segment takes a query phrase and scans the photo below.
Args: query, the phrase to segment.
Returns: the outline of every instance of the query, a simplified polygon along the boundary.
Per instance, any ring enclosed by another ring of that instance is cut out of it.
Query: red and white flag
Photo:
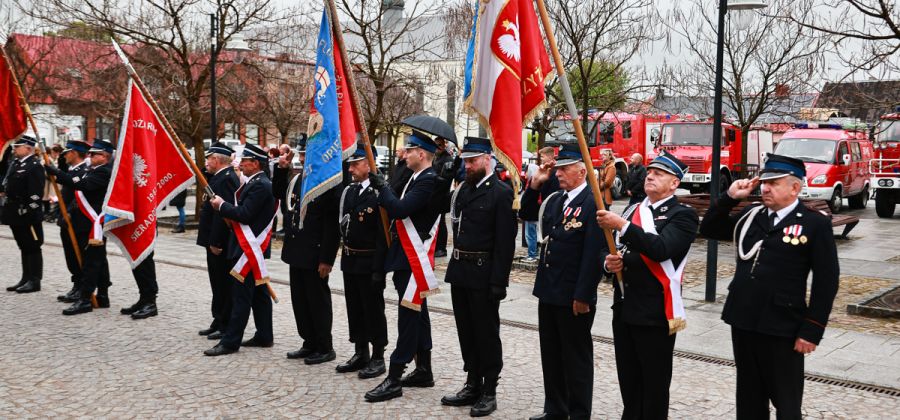
[[[0,62],[0,143],[0,157],[7,146],[26,132],[27,128],[27,119],[25,111],[19,98],[15,77],[4,52],[2,62]]]
[[[517,192],[521,183],[519,172],[522,162],[523,141],[522,137],[523,125],[535,117],[546,105],[543,80],[553,71],[543,42],[532,0],[480,1],[466,65],[472,64],[467,72],[465,105],[469,112],[475,114],[488,130],[496,157],[507,169]]]
[[[157,211],[177,194],[189,186],[194,180],[194,175],[188,163],[179,151],[174,139],[170,137],[150,105],[137,86],[129,79],[129,90],[112,173],[103,208],[106,220],[103,228],[107,237],[119,246],[133,268],[139,264],[154,250],[157,231]]]

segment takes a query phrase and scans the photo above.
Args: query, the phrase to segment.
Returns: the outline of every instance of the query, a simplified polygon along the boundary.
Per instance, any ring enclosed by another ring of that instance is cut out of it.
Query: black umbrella
[[[426,115],[416,115],[407,118],[402,121],[403,124],[419,131],[438,137],[440,137],[454,144],[457,144],[457,138],[454,129],[448,124],[439,118]]]

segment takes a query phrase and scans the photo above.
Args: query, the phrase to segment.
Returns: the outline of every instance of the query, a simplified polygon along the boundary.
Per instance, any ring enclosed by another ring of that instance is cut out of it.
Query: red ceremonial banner
[[[9,141],[18,139],[27,129],[27,120],[26,115],[18,96],[16,84],[12,70],[4,56],[4,60],[0,60],[0,142],[4,150]]]
[[[353,112],[352,97],[350,94],[348,84],[344,70],[341,54],[337,53],[339,49],[336,41],[333,50],[336,85],[338,100],[338,104],[342,149],[342,158],[346,158],[354,153],[356,149],[358,128],[357,128]],[[335,34],[333,38],[340,36],[340,34]]]
[[[157,232],[157,211],[177,194],[189,186],[194,180],[193,172],[151,107],[136,85],[129,81],[129,91],[110,184],[108,188],[103,211],[106,216],[104,229],[108,238],[120,247],[133,268],[142,262],[154,249]]]

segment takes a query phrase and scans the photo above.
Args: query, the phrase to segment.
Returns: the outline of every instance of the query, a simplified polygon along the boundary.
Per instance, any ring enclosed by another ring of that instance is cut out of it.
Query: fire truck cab
[[[827,200],[833,213],[839,212],[843,206],[843,199],[847,197],[850,208],[866,208],[870,195],[870,183],[868,175],[869,162],[873,156],[873,148],[865,129],[837,124],[817,124],[797,123],[794,128],[786,132],[779,142],[775,153],[796,158],[804,161],[807,173],[805,184],[800,196],[804,198]]]
[[[894,215],[896,204],[900,199],[900,106],[896,113],[884,115],[874,131],[875,143],[875,158],[869,162],[870,185],[875,192],[876,215],[883,218],[890,218]]]
[[[713,123],[709,121],[677,121],[662,124],[658,148],[674,155],[688,166],[689,170],[681,182],[682,187],[693,192],[709,192],[712,175],[712,139]],[[753,129],[748,132],[747,147],[747,162],[742,161],[742,145],[744,141],[740,127],[727,123],[723,123],[720,162],[720,167],[716,169],[720,172],[719,187],[720,192],[726,191],[735,177],[752,172],[759,167],[762,157],[773,149],[773,139],[771,131]]]

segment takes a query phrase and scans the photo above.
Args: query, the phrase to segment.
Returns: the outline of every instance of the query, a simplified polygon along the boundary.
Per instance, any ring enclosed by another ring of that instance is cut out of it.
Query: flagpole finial
[[[115,39],[112,39],[112,44],[117,54],[124,64],[126,68],[130,74],[136,74],[136,73],[128,58]]]

